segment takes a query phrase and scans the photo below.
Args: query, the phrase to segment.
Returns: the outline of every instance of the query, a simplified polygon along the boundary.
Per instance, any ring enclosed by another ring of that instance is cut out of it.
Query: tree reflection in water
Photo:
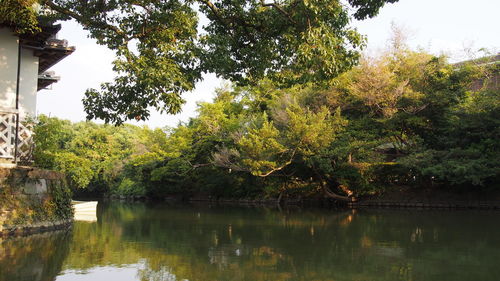
[[[500,227],[497,223],[500,214],[496,212],[364,210],[329,210],[301,209],[281,211],[269,208],[152,205],[136,203],[99,204],[98,223],[75,222],[70,243],[60,258],[59,267],[54,265],[48,268],[63,268],[62,275],[70,272],[95,273],[106,268],[135,268],[134,280],[198,280],[202,281],[247,280],[257,281],[272,280],[401,280],[500,280],[500,270],[497,264],[500,254],[497,250],[500,245]],[[51,273],[44,279],[32,280],[53,280],[56,273]],[[44,260],[43,264],[56,262],[55,258]],[[101,280],[93,275],[92,281]],[[20,256],[17,263],[23,264]],[[9,278],[14,281],[24,279]]]
[[[54,280],[61,270],[64,261],[68,255],[71,238],[71,233],[67,230],[39,234],[23,237],[12,237],[2,241],[0,237],[0,281],[24,280],[29,281],[45,281]]]

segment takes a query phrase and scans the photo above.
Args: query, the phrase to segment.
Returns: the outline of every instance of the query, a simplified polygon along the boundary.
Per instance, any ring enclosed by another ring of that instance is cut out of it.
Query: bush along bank
[[[71,202],[71,191],[63,174],[58,172],[29,167],[18,167],[16,168],[0,168],[0,235],[25,234],[67,227],[72,224],[73,216],[73,210]]]

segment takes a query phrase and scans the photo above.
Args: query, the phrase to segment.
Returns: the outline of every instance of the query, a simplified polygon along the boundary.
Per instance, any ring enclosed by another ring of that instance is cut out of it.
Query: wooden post
[[[18,46],[18,64],[17,71],[16,92],[16,103],[15,107],[17,112],[15,116],[16,120],[15,136],[14,151],[14,163],[16,163],[17,165],[18,159],[18,152],[19,130],[19,93],[20,83],[21,61],[21,40],[19,37]]]

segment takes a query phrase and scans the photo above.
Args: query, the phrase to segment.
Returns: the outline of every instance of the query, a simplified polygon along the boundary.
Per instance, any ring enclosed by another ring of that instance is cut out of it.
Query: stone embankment
[[[354,208],[372,207],[383,208],[421,208],[444,209],[500,209],[500,192],[494,189],[486,190],[479,190],[475,189],[467,190],[462,190],[439,188],[425,187],[395,187],[387,189],[383,194],[364,197],[355,202],[348,203],[348,206]]]
[[[350,202],[346,205],[351,208],[373,207],[382,208],[417,208],[440,209],[500,209],[500,201],[462,201],[464,202],[457,201],[427,202],[429,201],[417,202],[400,202],[390,201],[370,200],[365,201],[355,202]]]
[[[283,198],[280,202],[284,205],[325,206],[331,206],[355,208],[396,208],[429,209],[479,209],[500,210],[500,191],[486,191],[480,192],[476,191],[462,192],[454,190],[439,189],[433,188],[416,188],[399,187],[386,190],[383,194],[360,197],[353,202],[342,202],[320,197],[314,198]],[[203,202],[254,205],[278,205],[278,198],[246,199],[214,198],[198,196],[188,199],[192,202]]]
[[[13,168],[0,168],[0,236],[16,234],[27,234],[56,229],[64,228],[71,225],[73,218],[73,209],[71,203],[71,192],[66,182],[64,175],[60,173],[31,167],[17,167]]]

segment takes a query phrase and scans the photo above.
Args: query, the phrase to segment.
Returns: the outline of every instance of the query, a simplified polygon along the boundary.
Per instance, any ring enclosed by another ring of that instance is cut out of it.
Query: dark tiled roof
[[[19,36],[21,45],[25,48],[34,50],[34,55],[39,57],[39,69],[38,73],[41,74],[54,65],[75,51],[75,47],[68,47],[67,41],[56,39],[56,34],[61,30],[61,24],[56,25],[44,25],[40,26],[41,31],[34,34],[24,34]],[[38,85],[39,90],[44,88],[58,80],[41,78],[45,76],[40,74]]]
[[[39,57],[39,75],[45,71],[69,55],[74,52],[75,48],[74,47],[54,46],[48,45],[39,50],[35,50],[34,55]]]
[[[26,34],[20,35],[20,41],[23,46],[40,47],[44,47],[48,39],[54,37],[59,32],[61,28],[60,24],[56,25],[44,26],[40,26],[41,31],[33,34]]]
[[[39,91],[46,88],[51,85],[51,84],[56,82],[59,81],[60,77],[59,76],[55,76],[53,72],[46,72],[44,73],[43,73],[38,76],[38,80],[37,91]]]
[[[67,47],[67,40],[60,40],[56,39],[56,34],[61,30],[61,24],[57,25],[44,25],[40,26],[41,31],[33,34],[24,34],[19,36],[21,45],[25,48],[34,50],[34,55],[39,57],[39,75],[45,71],[76,50],[74,47]]]

